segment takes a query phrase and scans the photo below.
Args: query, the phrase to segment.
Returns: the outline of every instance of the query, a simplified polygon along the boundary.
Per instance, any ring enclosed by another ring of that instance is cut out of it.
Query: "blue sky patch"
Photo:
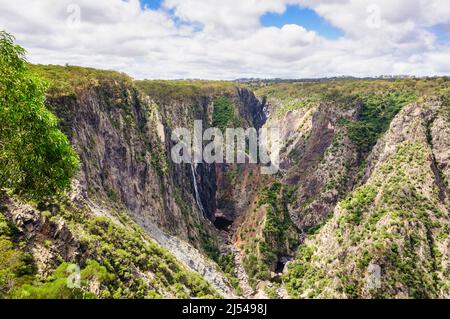
[[[449,44],[450,42],[450,23],[448,24],[441,24],[433,26],[430,30],[432,32],[436,35],[438,44]]]
[[[161,7],[163,0],[140,0],[143,8],[144,7],[147,6],[149,8],[153,10],[159,9]]]
[[[310,31],[314,31],[323,36],[330,39],[336,39],[344,36],[344,32],[338,28],[333,26],[320,16],[313,10],[297,6],[288,6],[286,10],[283,14],[269,13],[265,14],[261,19],[262,25],[267,27],[272,26],[278,27],[280,28],[287,24],[296,24],[301,26]]]

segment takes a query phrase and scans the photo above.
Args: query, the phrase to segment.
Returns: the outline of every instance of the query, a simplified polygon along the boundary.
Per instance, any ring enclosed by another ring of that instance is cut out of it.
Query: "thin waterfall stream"
[[[193,179],[195,193],[195,197],[197,205],[198,205],[199,209],[202,214],[204,218],[207,218],[204,208],[201,202],[201,199],[199,194],[197,180],[195,172],[194,166],[195,165],[191,164],[191,168]]]

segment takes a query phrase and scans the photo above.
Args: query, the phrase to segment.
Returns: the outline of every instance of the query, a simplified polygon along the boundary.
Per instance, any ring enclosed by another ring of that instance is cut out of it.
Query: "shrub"
[[[97,281],[100,287],[105,284],[114,279],[114,276],[107,271],[105,267],[101,266],[95,261],[89,260],[85,269],[82,270],[80,274],[81,280],[79,287],[70,287],[68,283],[72,273],[69,269],[70,264],[66,263],[61,264],[54,272],[52,276],[45,283],[32,285],[30,284],[25,284],[13,293],[13,297],[21,299],[93,299],[97,297],[93,292],[89,291],[90,284]]]
[[[397,92],[385,94],[373,94],[363,95],[361,99],[363,103],[362,110],[360,116],[359,121],[355,122],[347,122],[350,139],[357,145],[362,154],[366,154],[370,152],[382,134],[384,134],[389,128],[391,122],[404,106],[416,99],[416,94],[411,91],[397,91]]]

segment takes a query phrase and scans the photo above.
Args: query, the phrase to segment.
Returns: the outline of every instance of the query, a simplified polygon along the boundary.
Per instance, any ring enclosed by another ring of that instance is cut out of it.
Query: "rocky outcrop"
[[[449,261],[449,208],[448,201],[439,196],[441,185],[436,181],[434,168],[434,147],[433,140],[440,140],[441,136],[436,137],[429,128],[442,123],[438,114],[443,108],[441,102],[434,100],[426,100],[406,107],[394,120],[388,132],[378,143],[369,159],[365,182],[336,207],[331,220],[322,228],[318,234],[307,240],[300,250],[296,261],[290,264],[286,282],[291,296],[309,298],[448,298],[450,294],[448,281]],[[448,121],[441,129],[445,132],[448,127]],[[448,172],[439,172],[445,176]]]
[[[260,101],[255,95],[255,94],[247,89],[241,88],[237,88],[237,93],[236,104],[239,111],[241,118],[248,119],[252,126],[258,130],[263,127],[266,122],[268,118],[269,112],[269,106],[267,103],[266,97],[262,97]]]
[[[292,123],[294,127],[287,138],[284,157],[284,180],[286,184],[296,186],[295,201],[289,205],[292,219],[299,229],[305,231],[323,222],[330,214],[339,200],[351,190],[356,181],[356,172],[359,164],[358,157],[358,151],[348,138],[347,129],[341,122],[345,119],[352,120],[357,119],[358,109],[358,104],[348,108],[344,108],[337,104],[329,103],[320,105],[306,110],[302,110],[300,115],[293,112],[286,114],[288,124],[290,116],[296,116],[296,121]],[[280,125],[286,122],[281,120]]]
[[[30,254],[38,275],[44,278],[49,277],[62,261],[73,264],[82,269],[92,260],[97,261],[113,275],[114,281],[111,287],[104,286],[100,287],[98,282],[94,280],[89,283],[88,290],[98,296],[113,293],[117,298],[124,297],[142,298],[146,296],[173,298],[181,291],[195,298],[199,292],[214,297],[220,296],[230,298],[234,295],[227,281],[216,265],[187,243],[166,234],[153,225],[147,228],[149,233],[141,233],[138,226],[117,211],[105,209],[90,201],[79,184],[75,183],[68,202],[38,208],[20,203],[20,201],[3,194],[0,203],[2,213],[15,229],[15,240],[27,243],[22,249]],[[118,238],[109,238],[113,242],[108,244],[102,236],[103,227],[119,231]],[[184,278],[176,289],[166,285],[175,275]],[[114,254],[121,251],[125,252],[124,247],[131,244],[134,250],[121,255],[120,263]],[[142,258],[150,263],[138,261]],[[155,238],[164,249],[156,244]],[[134,239],[139,241],[133,244]],[[195,272],[198,277],[193,276]]]
[[[73,234],[68,227],[64,219],[60,218],[53,219],[51,214],[55,214],[59,208],[56,206],[49,207],[50,211],[41,212],[29,205],[21,203],[5,195],[0,198],[0,205],[5,208],[3,213],[8,220],[18,228],[20,240],[26,243],[25,250],[32,252],[38,272],[43,275],[49,275],[59,264],[61,259],[75,264],[84,265],[88,255],[87,249]]]

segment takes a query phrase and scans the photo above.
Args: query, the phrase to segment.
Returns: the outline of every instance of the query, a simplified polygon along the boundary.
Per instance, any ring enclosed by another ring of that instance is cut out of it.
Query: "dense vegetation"
[[[142,81],[136,81],[134,84],[149,96],[159,101],[169,99],[167,98],[178,99],[186,99],[206,96],[204,97],[222,95],[225,93],[233,93],[236,86],[234,83],[225,81],[212,81],[190,80],[165,81],[159,80],[146,80]]]
[[[73,278],[74,266],[58,257],[60,264],[50,276],[43,276],[36,271],[34,256],[25,249],[27,244],[20,229],[5,218],[3,214],[7,207],[3,207],[0,216],[0,298],[23,298],[42,299],[65,298],[69,299],[116,298],[159,298],[170,296],[178,298],[218,298],[219,296],[211,286],[197,274],[190,272],[170,254],[150,239],[126,214],[116,211],[114,217],[94,217],[87,213],[86,207],[75,207],[68,200],[58,203],[58,213],[53,215],[47,211],[41,212],[46,218],[50,218],[50,223],[58,223],[63,219],[79,241],[82,249],[88,253],[88,259],[81,262],[80,285],[76,287],[67,286]]]
[[[23,48],[14,44],[13,36],[1,31],[0,36],[0,180],[0,188],[7,188],[27,199],[41,200],[46,197],[52,196],[65,190],[70,186],[70,182],[78,168],[78,158],[67,138],[59,129],[57,118],[44,107],[46,85],[40,78],[30,71],[24,58],[25,52]]]
[[[286,102],[304,98],[308,99],[312,102],[340,97],[357,97],[366,96],[372,94],[383,94],[393,92],[416,92],[417,95],[434,95],[439,94],[444,95],[448,94],[450,78],[446,77],[441,77],[437,78],[398,79],[382,80],[344,80],[325,81],[317,83],[293,83],[289,84],[283,83],[268,85],[257,88],[256,92],[261,96],[267,96],[270,101],[276,100]]]
[[[430,157],[428,145],[409,144],[398,148],[397,153],[382,166],[382,172],[375,173],[376,182],[357,188],[351,195],[338,189],[330,193],[332,197],[339,193],[340,204],[313,227],[304,231],[311,236],[299,249],[295,260],[284,277],[285,285],[290,295],[297,298],[392,298],[399,295],[417,298],[431,298],[448,291],[448,284],[443,275],[445,269],[442,248],[449,229],[442,210],[442,204],[426,195],[429,190],[422,189],[424,182],[434,180],[429,169],[432,164],[424,162]],[[318,117],[328,108],[336,108],[342,112],[337,118],[333,142],[327,151],[344,144],[357,153],[354,171],[365,172],[367,157],[381,137],[387,132],[394,118],[407,106],[422,105],[429,97],[436,108],[436,101],[444,101],[438,113],[448,110],[449,84],[448,77],[428,79],[350,80],[327,81],[318,83],[277,83],[263,86],[257,89],[259,96],[267,96],[272,108],[272,120],[280,124],[289,111],[298,111],[299,117],[312,112]],[[251,276],[260,273],[258,262],[260,251],[265,251],[259,236],[246,252],[257,250],[258,254],[250,254],[246,264],[247,270]],[[383,272],[382,289],[369,290],[366,281],[367,272],[371,265],[380,266]],[[404,130],[404,139],[413,138],[428,124],[415,122],[413,127]],[[304,150],[305,144],[300,141],[294,151]],[[310,131],[303,132],[307,142],[311,140]],[[360,175],[356,173],[355,182],[361,184]],[[322,157],[320,165],[327,165],[326,159]],[[273,229],[282,232],[275,222]],[[333,157],[343,154],[334,150]],[[350,180],[346,176],[343,182],[348,184]],[[274,294],[272,286],[267,293]],[[331,117],[334,122],[334,113],[330,112]],[[300,161],[299,156],[292,161]],[[345,166],[351,168],[349,161]],[[272,215],[269,210],[265,216]]]
[[[46,79],[49,85],[48,84],[47,96],[76,96],[76,92],[80,90],[97,86],[101,83],[109,82],[111,83],[126,82],[131,83],[132,79],[125,74],[113,71],[101,70],[68,65],[64,66],[52,65],[29,65],[28,68],[35,73]]]
[[[387,131],[392,120],[404,106],[414,101],[417,97],[414,91],[407,90],[409,91],[398,91],[380,94],[370,94],[361,97],[362,102],[359,120],[355,122],[347,122],[349,138],[358,146],[361,154],[368,154],[381,136]]]
[[[255,90],[259,96],[266,96],[275,109],[276,116],[284,116],[289,111],[313,107],[321,103],[331,102],[338,106],[345,108],[358,103],[363,104],[362,122],[370,122],[362,124],[360,129],[367,124],[370,128],[376,121],[375,117],[377,111],[381,112],[380,118],[383,122],[380,127],[373,128],[377,131],[381,131],[391,117],[396,114],[401,107],[420,96],[441,96],[448,99],[450,92],[450,82],[448,76],[439,78],[419,79],[362,80],[348,79],[318,82],[276,83],[259,87]]]
[[[149,239],[147,235],[124,214],[120,212],[116,212],[119,223],[104,217],[91,218],[84,216],[86,222],[81,223],[77,222],[81,212],[72,213],[70,209],[65,211],[65,218],[69,220],[73,228],[81,230],[82,242],[87,246],[90,253],[105,266],[107,270],[116,276],[116,280],[108,286],[109,297],[118,298],[160,298],[165,295],[169,294],[177,298],[199,297],[197,298],[218,297],[213,288],[198,275],[188,271],[169,253]],[[153,276],[145,275],[152,272]]]
[[[214,104],[213,121],[213,127],[219,128],[224,134],[227,128],[231,128],[239,126],[239,119],[236,114],[235,104],[227,97],[219,97],[214,100],[213,106]]]
[[[433,180],[432,173],[427,164],[430,155],[429,150],[424,144],[405,142],[377,169],[367,184],[361,186],[340,203],[332,219],[317,233],[312,235],[297,253],[296,261],[289,266],[289,270],[284,279],[290,295],[297,298],[394,298],[398,297],[423,298],[436,298],[442,293],[446,294],[449,288],[445,258],[442,248],[446,245],[449,234],[449,228],[446,210],[437,199],[429,195],[427,183]],[[383,270],[378,287],[368,286],[367,271],[372,264]]]
[[[114,280],[114,276],[107,271],[105,267],[101,266],[95,261],[89,260],[86,267],[79,272],[76,266],[68,263],[63,263],[55,270],[51,276],[42,281],[35,281],[29,284],[24,285],[12,292],[11,297],[17,299],[94,299],[100,297],[108,297],[108,295],[104,296],[100,294],[98,296],[94,293],[90,291],[90,286],[93,282],[97,283],[100,289],[105,285]]]

